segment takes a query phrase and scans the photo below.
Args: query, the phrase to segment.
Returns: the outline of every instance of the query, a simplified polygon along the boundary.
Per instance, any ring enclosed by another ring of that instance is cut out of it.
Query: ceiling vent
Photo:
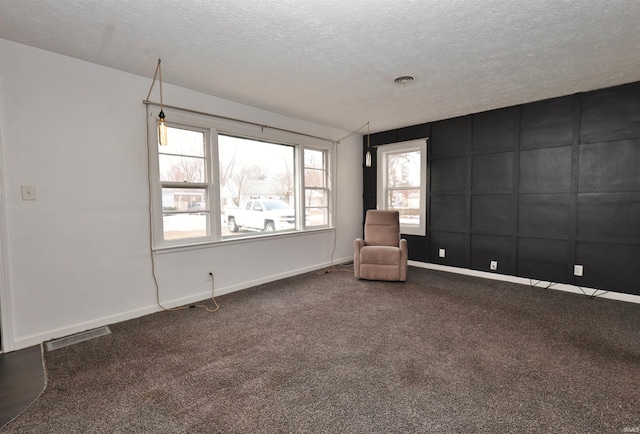
[[[400,76],[395,79],[395,83],[400,84],[407,84],[413,81],[414,79],[414,77],[407,75],[403,75],[405,76]]]

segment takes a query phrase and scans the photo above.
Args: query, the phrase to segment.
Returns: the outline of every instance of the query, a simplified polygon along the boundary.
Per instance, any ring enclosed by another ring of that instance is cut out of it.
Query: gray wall
[[[428,231],[426,237],[408,236],[410,259],[489,272],[491,260],[499,261],[497,273],[578,285],[640,295],[640,82],[378,133],[371,136],[372,146],[429,136],[428,159],[429,183],[427,197]],[[364,169],[364,210],[376,207],[375,159],[374,167]],[[584,265],[584,276],[573,276],[574,264]],[[439,248],[446,248],[446,258],[438,258]]]

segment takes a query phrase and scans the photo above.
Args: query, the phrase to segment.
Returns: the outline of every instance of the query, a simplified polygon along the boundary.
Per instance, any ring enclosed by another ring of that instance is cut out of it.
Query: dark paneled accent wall
[[[408,236],[410,259],[489,272],[491,261],[498,261],[497,273],[578,285],[640,295],[640,82],[373,134],[370,138],[373,149],[373,168],[364,168],[364,209],[376,208],[376,172],[375,146],[428,137],[428,160],[429,190],[427,194],[427,237]],[[575,264],[584,265],[583,277],[574,276]],[[446,257],[440,258],[438,249],[445,249]]]

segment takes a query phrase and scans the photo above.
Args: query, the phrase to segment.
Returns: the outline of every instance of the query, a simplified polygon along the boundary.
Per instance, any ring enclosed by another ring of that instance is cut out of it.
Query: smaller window
[[[425,235],[426,231],[426,139],[404,142],[378,146],[378,169],[377,173],[378,191],[378,209],[399,210],[400,216],[401,232],[405,234]]]
[[[329,189],[327,157],[327,152],[322,150],[304,149],[304,195],[305,227],[327,226],[329,223]]]
[[[164,241],[175,242],[179,240],[205,238],[210,235],[208,221],[210,212],[209,201],[209,188],[207,172],[207,160],[205,150],[206,136],[205,132],[171,125],[168,129],[168,146],[158,146],[158,155],[162,210],[163,214],[162,225],[162,237]]]

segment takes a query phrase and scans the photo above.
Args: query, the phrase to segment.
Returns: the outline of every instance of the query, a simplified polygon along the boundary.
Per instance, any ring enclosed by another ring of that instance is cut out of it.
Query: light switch
[[[22,200],[25,201],[32,200],[36,200],[36,189],[35,185],[22,185],[21,188],[22,196]]]

